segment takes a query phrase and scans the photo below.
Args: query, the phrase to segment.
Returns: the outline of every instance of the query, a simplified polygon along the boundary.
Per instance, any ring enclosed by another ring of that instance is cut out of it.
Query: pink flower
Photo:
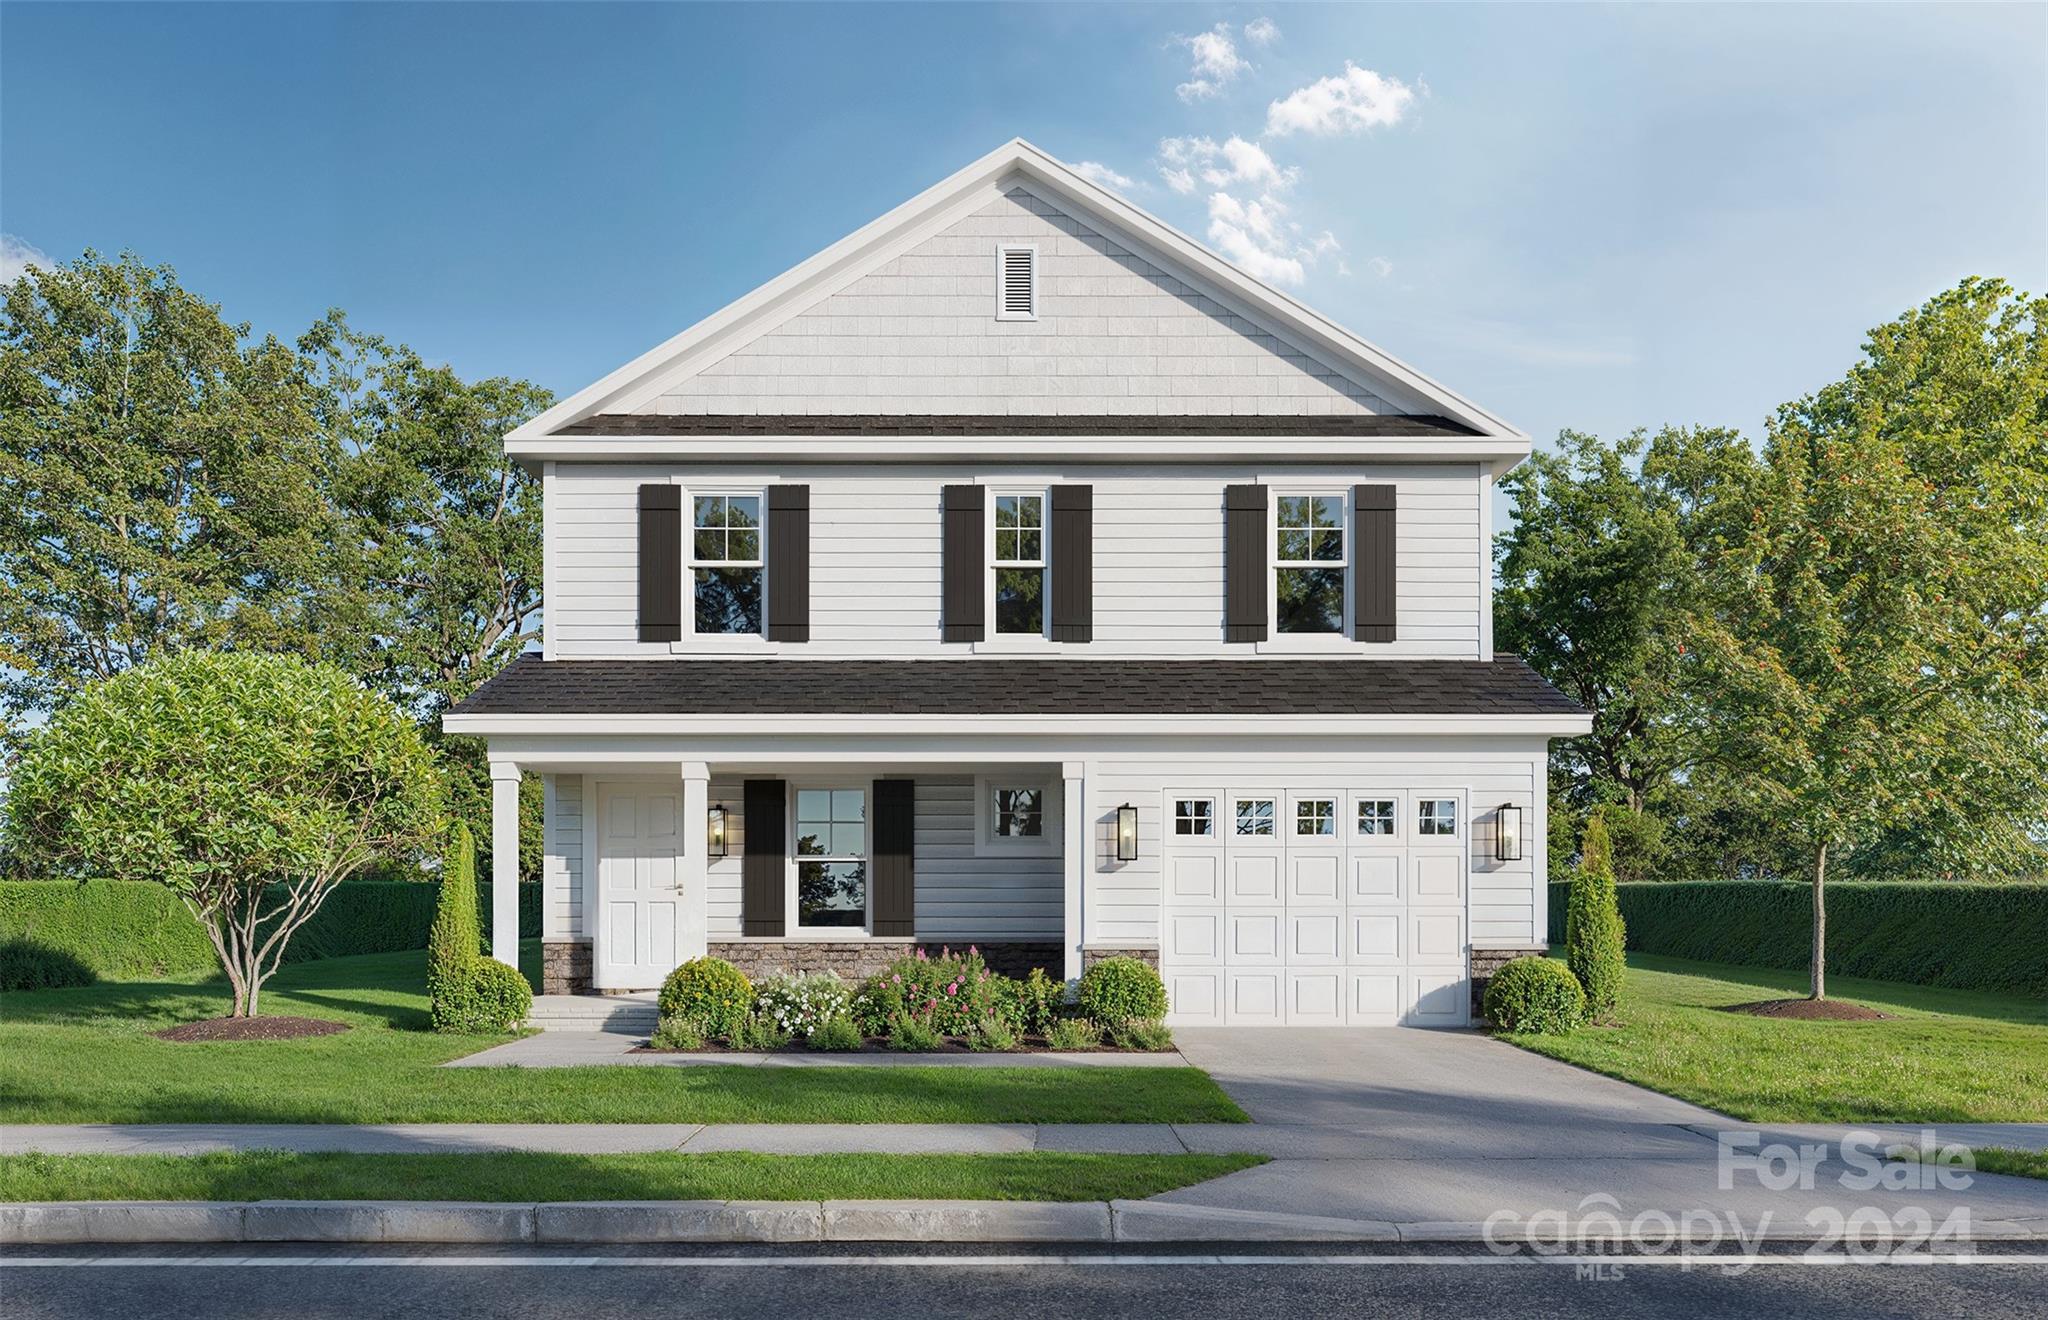
[[[958,986],[957,982],[946,987],[948,996],[952,996],[956,994]]]

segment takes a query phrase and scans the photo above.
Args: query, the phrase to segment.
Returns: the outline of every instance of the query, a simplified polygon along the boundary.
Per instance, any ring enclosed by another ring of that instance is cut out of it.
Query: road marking
[[[601,1268],[733,1269],[901,1268],[1164,1267],[1411,1267],[1618,1266],[1623,1268],[1808,1267],[1965,1265],[2048,1266],[2048,1255],[1932,1255],[1923,1252],[1880,1256],[1699,1254],[1643,1256],[1591,1255],[1356,1255],[1065,1254],[958,1256],[869,1255],[696,1257],[566,1255],[251,1255],[241,1251],[214,1255],[144,1256],[0,1256],[0,1268],[146,1268],[169,1267],[240,1268]]]

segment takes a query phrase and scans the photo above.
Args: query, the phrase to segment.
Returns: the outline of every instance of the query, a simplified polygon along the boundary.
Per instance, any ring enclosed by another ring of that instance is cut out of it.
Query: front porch
[[[1156,958],[1151,947],[1090,948],[1084,937],[1084,876],[1093,849],[1114,858],[1115,808],[1090,807],[1083,763],[1058,761],[984,763],[799,760],[760,762],[569,761],[537,750],[509,757],[492,746],[494,893],[512,892],[503,881],[516,863],[520,773],[538,771],[544,782],[542,1016],[571,1029],[604,1029],[600,1020],[629,1015],[636,1031],[650,1009],[553,1010],[556,996],[633,996],[657,987],[675,965],[706,954],[730,961],[752,978],[829,971],[849,980],[864,979],[920,946],[977,947],[996,971],[1021,978],[1034,966],[1066,979],[1112,951]],[[509,963],[516,957],[516,926],[502,906],[493,910],[492,954]]]

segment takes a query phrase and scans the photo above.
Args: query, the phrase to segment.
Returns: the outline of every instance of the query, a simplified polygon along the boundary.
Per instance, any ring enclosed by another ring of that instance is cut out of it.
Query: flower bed
[[[920,1052],[1162,1051],[1172,1048],[1171,1035],[1160,1021],[1166,1000],[1155,970],[1133,959],[1112,959],[1096,964],[1075,988],[1034,969],[1027,979],[1008,978],[988,968],[975,947],[958,953],[943,947],[935,954],[921,948],[856,986],[830,973],[775,977],[754,985],[721,959],[698,959],[676,970],[661,997],[665,1012],[647,1049],[666,1052],[754,1052],[801,1049],[841,1052],[885,1050]],[[705,997],[684,990],[709,983],[746,989],[751,1008],[742,1016],[705,1007]]]

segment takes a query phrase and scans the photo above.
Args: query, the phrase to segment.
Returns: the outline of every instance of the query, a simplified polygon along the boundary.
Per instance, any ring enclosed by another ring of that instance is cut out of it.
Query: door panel
[[[681,786],[657,781],[641,782],[599,783],[598,887],[604,918],[593,951],[595,984],[606,989],[653,988],[681,961],[680,933],[683,923],[683,895],[679,887]]]

